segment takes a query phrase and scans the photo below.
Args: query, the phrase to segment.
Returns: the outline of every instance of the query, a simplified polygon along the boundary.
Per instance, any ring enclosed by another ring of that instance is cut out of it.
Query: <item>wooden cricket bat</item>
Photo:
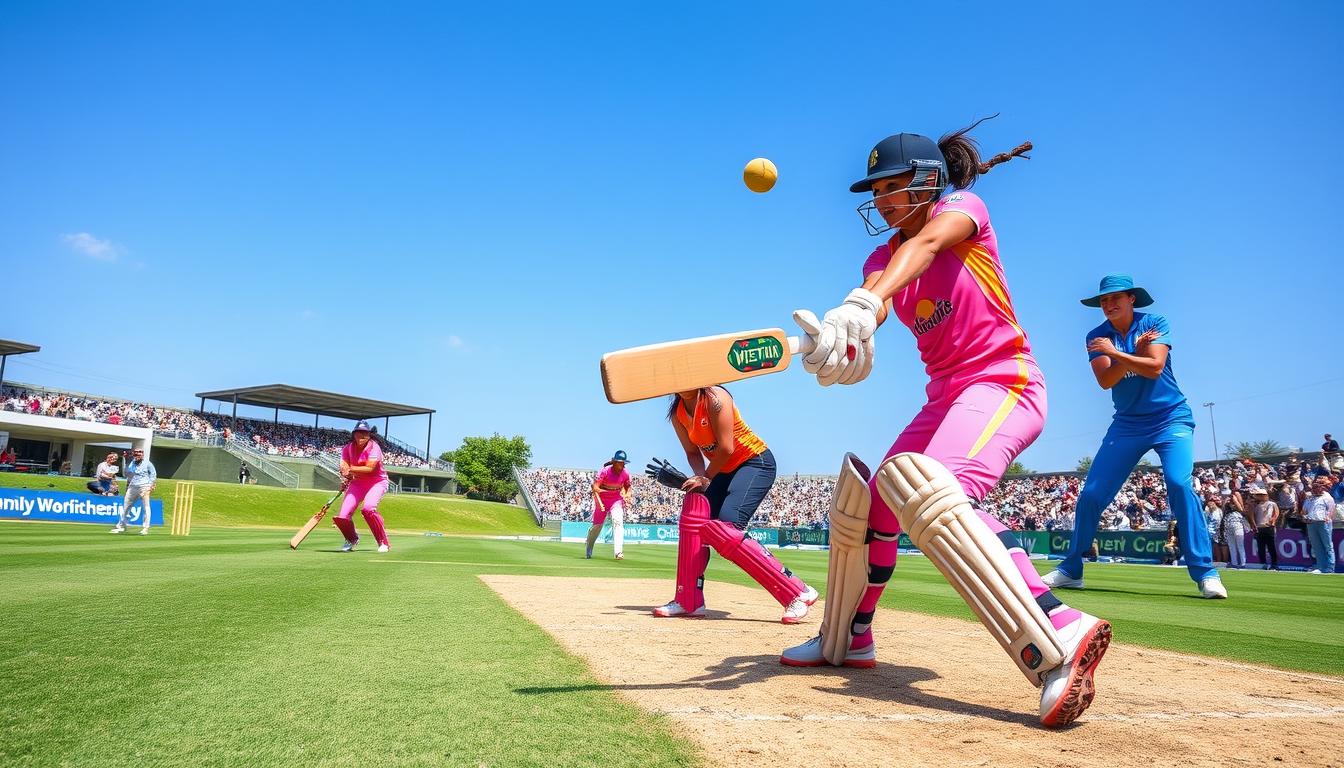
[[[708,386],[723,384],[785,370],[799,347],[798,337],[787,337],[781,328],[769,328],[648,345],[606,353],[601,360],[601,376],[607,399],[612,403],[626,403]]]
[[[295,535],[291,538],[289,545],[291,549],[296,549],[320,522],[324,518],[330,507],[334,502],[338,498],[345,492],[345,486],[342,486],[340,490],[323,505],[319,512],[312,516]]]

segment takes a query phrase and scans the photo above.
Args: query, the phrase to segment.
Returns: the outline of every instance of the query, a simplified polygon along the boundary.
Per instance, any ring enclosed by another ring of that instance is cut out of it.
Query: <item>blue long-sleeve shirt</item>
[[[139,461],[133,460],[126,466],[125,471],[130,486],[150,486],[156,484],[157,472],[151,461],[145,459]]]

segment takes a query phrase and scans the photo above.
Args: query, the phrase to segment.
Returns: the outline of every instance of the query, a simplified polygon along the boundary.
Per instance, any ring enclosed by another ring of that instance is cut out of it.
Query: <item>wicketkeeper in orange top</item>
[[[786,608],[780,622],[793,625],[805,617],[818,595],[747,533],[752,518],[776,479],[775,459],[765,443],[744,423],[729,392],[720,385],[682,392],[673,397],[667,414],[685,451],[693,476],[688,478],[666,461],[655,459],[646,473],[661,484],[686,491],[680,518],[675,599],[653,611],[654,615],[699,617],[704,614],[703,582],[711,548],[746,572]]]

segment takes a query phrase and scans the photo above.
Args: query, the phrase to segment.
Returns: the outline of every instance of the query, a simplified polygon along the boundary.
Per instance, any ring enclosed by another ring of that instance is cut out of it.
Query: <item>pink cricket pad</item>
[[[805,590],[805,583],[794,575],[761,544],[743,531],[723,521],[711,520],[704,525],[701,534],[706,542],[718,553],[739,567],[770,593],[785,608]]]
[[[703,575],[708,563],[709,550],[702,540],[702,531],[710,516],[710,507],[707,499],[702,493],[687,493],[684,499],[679,524],[678,553],[675,600],[689,613],[704,605],[703,590]]]

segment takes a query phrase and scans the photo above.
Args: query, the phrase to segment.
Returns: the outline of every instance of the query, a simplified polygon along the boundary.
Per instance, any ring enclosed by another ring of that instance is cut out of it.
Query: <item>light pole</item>
[[[1210,419],[1212,436],[1215,448],[1215,462],[1219,462],[1220,458],[1218,443],[1216,436],[1216,424],[1214,420],[1214,410],[1215,402],[1206,402],[1202,405],[1208,408],[1210,413]]]

